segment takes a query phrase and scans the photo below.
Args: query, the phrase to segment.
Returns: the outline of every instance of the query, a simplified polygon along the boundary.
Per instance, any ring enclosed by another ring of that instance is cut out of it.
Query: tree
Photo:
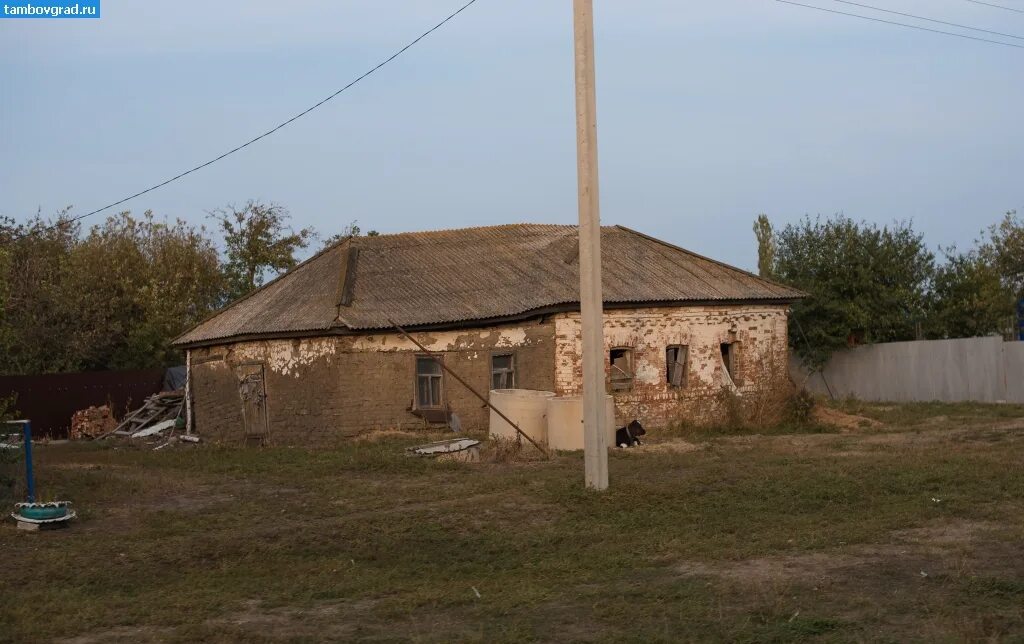
[[[1013,313],[1013,295],[1001,278],[999,269],[985,254],[975,250],[959,254],[955,248],[945,251],[946,261],[936,269],[929,299],[929,314],[926,326],[928,336],[934,338],[976,337],[1005,332]]]
[[[989,240],[981,243],[979,252],[997,268],[1004,285],[1017,299],[1024,298],[1024,221],[1017,217],[1017,212],[1013,210],[1006,213],[1003,220],[999,224],[991,226],[988,231]]]
[[[791,344],[810,367],[821,367],[834,351],[855,343],[914,339],[926,309],[926,296],[934,268],[934,257],[910,223],[900,222],[882,228],[839,215],[827,220],[806,218],[795,224],[790,224],[774,235],[775,259],[769,268],[774,279],[808,292],[809,297],[795,304],[792,311]]]
[[[228,299],[235,299],[250,292],[264,283],[268,276],[293,268],[297,263],[296,252],[307,247],[317,235],[312,228],[305,228],[295,231],[288,224],[290,216],[286,209],[278,205],[250,201],[240,208],[231,206],[211,212],[210,217],[216,220],[224,238],[226,260],[223,267]]]
[[[773,276],[773,273],[777,251],[777,246],[773,229],[769,219],[766,214],[762,213],[756,218],[753,228],[758,245],[758,271],[760,276],[769,279]]]
[[[20,226],[9,220],[0,221],[0,373],[15,374],[59,372],[99,369],[149,368],[181,363],[180,352],[169,347],[172,339],[207,315],[223,298],[218,255],[204,228],[196,229],[180,221],[157,221],[149,211],[139,220],[127,212],[111,217],[82,236],[78,224],[68,221],[66,209],[49,221],[39,216]]]
[[[80,365],[67,339],[75,332],[76,316],[65,300],[70,256],[79,235],[79,225],[68,220],[69,207],[47,220],[39,213],[23,224],[17,224],[9,217],[0,221],[0,245],[2,249],[2,318],[0,322],[0,373],[38,373],[76,370]]]
[[[84,369],[135,369],[180,364],[180,352],[169,345],[173,339],[208,315],[223,300],[223,281],[217,251],[204,228],[195,228],[182,221],[157,220],[150,210],[139,219],[127,212],[121,213],[92,228],[87,236],[76,245],[71,254],[66,300],[75,312],[79,323],[71,339]]]

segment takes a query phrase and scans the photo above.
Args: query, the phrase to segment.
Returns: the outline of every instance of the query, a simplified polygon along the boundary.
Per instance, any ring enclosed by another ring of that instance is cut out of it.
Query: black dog
[[[623,448],[636,446],[642,444],[639,437],[646,433],[643,427],[637,420],[633,420],[626,426],[616,430],[615,440],[616,446]]]

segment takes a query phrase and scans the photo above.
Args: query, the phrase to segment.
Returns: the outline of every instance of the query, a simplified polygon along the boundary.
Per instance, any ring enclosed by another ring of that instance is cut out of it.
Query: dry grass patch
[[[848,413],[824,404],[819,404],[812,410],[812,416],[815,422],[837,428],[844,431],[855,431],[869,429],[877,429],[883,426],[881,422],[864,416]]]
[[[1010,640],[1024,636],[1024,470],[1024,418],[986,411],[958,428],[901,425],[862,432],[657,438],[640,448],[610,451],[611,488],[601,495],[584,490],[582,455],[561,452],[548,460],[496,445],[488,463],[448,463],[405,455],[423,436],[392,435],[315,450],[204,448],[161,452],[121,450],[95,445],[54,445],[37,450],[39,490],[74,501],[83,518],[65,532],[28,534],[0,525],[6,572],[0,576],[0,633],[11,641],[312,641],[320,639],[398,641],[807,641]]]

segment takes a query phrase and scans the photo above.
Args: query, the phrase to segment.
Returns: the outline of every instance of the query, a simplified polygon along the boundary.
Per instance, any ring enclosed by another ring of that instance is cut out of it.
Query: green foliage
[[[74,312],[67,307],[65,297],[68,292],[71,253],[78,240],[79,225],[67,220],[67,208],[48,221],[39,214],[22,225],[6,217],[0,224],[0,245],[3,249],[3,306],[0,335],[0,373],[37,373],[75,370],[81,365],[67,339],[74,334],[77,320]]]
[[[1006,213],[1004,218],[999,224],[991,226],[988,231],[989,240],[981,245],[979,252],[997,268],[1004,285],[1014,295],[1018,298],[1024,297],[1024,223],[1014,210]]]
[[[758,245],[758,270],[761,277],[772,279],[776,260],[777,246],[773,228],[767,215],[763,213],[756,218],[753,228]]]
[[[222,268],[227,287],[227,299],[232,300],[245,295],[265,283],[269,275],[292,269],[298,262],[296,253],[307,247],[316,234],[312,228],[305,228],[295,231],[288,224],[290,216],[287,210],[279,205],[250,201],[240,208],[232,206],[214,211],[209,215],[217,221],[224,238],[226,260]]]
[[[989,254],[972,250],[966,253],[959,253],[954,249],[946,251],[946,262],[936,269],[929,299],[929,312],[926,327],[927,336],[931,338],[948,338],[973,337],[1005,332],[1011,321],[1014,310],[1012,293],[1001,278],[1000,270]]]
[[[814,419],[814,410],[817,403],[813,395],[806,389],[800,389],[788,400],[787,411],[787,416],[790,421],[799,425],[806,425],[811,423]]]
[[[929,284],[934,267],[934,256],[926,247],[922,235],[915,231],[908,221],[882,227],[840,215],[830,219],[806,217],[797,223],[788,225],[773,237],[777,248],[770,274],[778,280],[807,292],[809,297],[793,306],[790,342],[810,367],[822,366],[833,352],[855,342],[881,342],[914,339],[917,334],[917,325],[924,317]]]
[[[9,220],[0,223],[0,340],[0,372],[8,374],[43,373],[101,369],[148,368],[180,363],[180,354],[168,346],[172,339],[209,314],[222,298],[222,285],[217,252],[204,229],[192,227],[181,221],[159,221],[148,211],[139,219],[126,212],[111,217],[82,236],[78,224],[67,222],[66,209],[49,222],[39,216],[20,226]]]
[[[312,227],[295,231],[288,226],[289,214],[281,206],[250,201],[240,208],[221,209],[210,214],[223,236],[223,262],[210,231],[179,220],[158,219],[149,210],[139,218],[125,211],[85,230],[69,219],[69,207],[46,219],[39,214],[23,223],[0,216],[0,374],[28,374],[110,369],[139,369],[181,364],[181,352],[171,347],[172,340],[233,299],[246,294],[277,273],[296,266],[299,252],[317,237]],[[347,237],[362,234],[355,220],[340,235]]]
[[[195,229],[179,219],[175,222],[159,221],[148,210],[140,220],[126,212],[109,218],[102,224],[91,229],[88,235],[77,244],[71,256],[67,302],[77,314],[77,331],[73,336],[77,352],[86,369],[125,369],[174,364],[180,363],[180,353],[169,348],[169,341],[214,311],[222,296],[223,286],[217,252],[203,228]]]
[[[758,244],[760,274],[804,290],[810,296],[793,307],[790,342],[809,368],[823,366],[833,352],[853,344],[931,338],[971,337],[1006,333],[1013,321],[1015,300],[1024,296],[1024,222],[1011,210],[1000,223],[990,227],[975,249],[963,252],[947,248],[939,265],[919,234],[906,222],[883,227],[838,216],[827,220],[806,218],[775,233],[766,215],[759,215],[753,227]]]

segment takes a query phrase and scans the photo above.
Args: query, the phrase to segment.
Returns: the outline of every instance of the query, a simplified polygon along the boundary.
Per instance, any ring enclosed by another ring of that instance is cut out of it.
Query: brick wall
[[[238,388],[240,365],[263,364],[270,444],[321,444],[374,429],[423,427],[423,421],[409,411],[414,397],[416,346],[395,333],[363,336],[335,336],[309,339],[252,341],[192,350],[195,431],[215,442],[239,443],[243,440],[242,406]],[[514,351],[519,388],[552,390],[554,386],[554,322],[539,320],[532,322],[465,331],[426,332],[414,334],[429,350],[442,353],[446,364],[483,393],[490,389],[490,356],[497,351]],[[488,410],[467,390],[446,373],[443,384],[445,400],[467,428],[487,428]]]
[[[628,392],[614,392],[617,421],[620,425],[634,418],[653,427],[664,427],[682,423],[703,424],[722,419],[721,393],[724,389],[748,398],[784,387],[787,359],[787,306],[750,305],[737,307],[704,307],[652,308],[605,311],[604,322],[606,382],[609,378],[609,351],[613,348],[630,348],[633,354],[634,380]],[[555,390],[560,395],[580,395],[582,381],[581,340],[579,313],[565,313],[555,316]],[[688,346],[688,362],[683,387],[672,387],[667,379],[666,348],[670,345]],[[735,382],[727,375],[721,352],[721,343],[736,343]]]
[[[414,397],[416,346],[395,333],[363,336],[337,336],[309,339],[252,341],[192,350],[193,404],[196,431],[211,440],[239,444],[243,438],[242,404],[237,386],[242,365],[263,364],[270,443],[274,444],[321,444],[374,429],[424,427],[424,422],[409,411]],[[605,311],[605,366],[608,373],[608,351],[615,346],[632,349],[634,378],[630,391],[615,393],[617,423],[621,424],[635,417],[653,428],[685,423],[702,424],[723,418],[721,393],[725,389],[748,399],[780,387],[785,380],[787,353],[787,306],[751,306],[652,308]],[[490,389],[490,357],[494,351],[514,350],[519,388],[556,391],[560,395],[580,395],[581,379],[579,313],[564,313],[545,320],[473,330],[416,333],[418,339],[429,349],[443,354],[445,363],[482,392]],[[489,414],[484,405],[451,377],[444,375],[445,400],[467,428],[486,428]],[[689,348],[685,382],[680,388],[668,384],[665,348],[672,344]],[[735,380],[727,375],[721,355],[721,343],[736,343]]]

